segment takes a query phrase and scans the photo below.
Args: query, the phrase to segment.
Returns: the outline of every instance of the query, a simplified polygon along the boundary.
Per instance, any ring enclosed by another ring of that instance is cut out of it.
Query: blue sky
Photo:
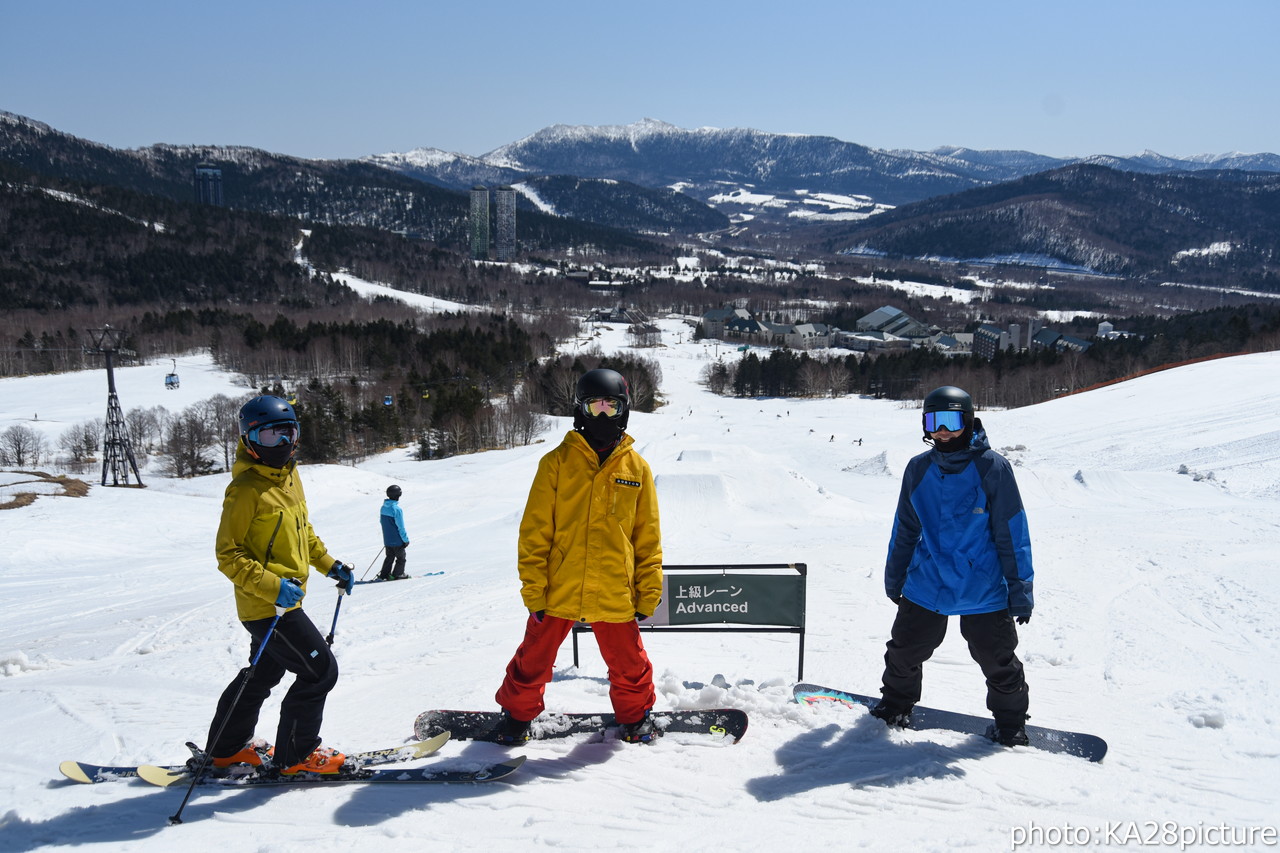
[[[127,149],[157,143],[246,145],[302,157],[341,158],[427,147],[478,155],[553,124],[624,125],[648,117],[685,127],[747,127],[766,131],[825,135],[878,148],[931,149],[940,146],[1023,149],[1051,155],[1132,154],[1147,149],[1174,156],[1235,151],[1280,153],[1280,112],[1275,109],[1280,56],[1272,41],[1280,26],[1280,3],[1269,0],[934,2],[649,0],[633,4],[571,0],[465,2],[236,0],[202,4],[170,0],[0,0],[0,108],[104,144]]]

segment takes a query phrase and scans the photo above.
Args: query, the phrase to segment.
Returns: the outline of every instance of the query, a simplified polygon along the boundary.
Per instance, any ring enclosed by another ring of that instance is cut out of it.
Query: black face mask
[[[283,468],[293,456],[296,445],[287,443],[283,443],[273,447],[264,447],[255,443],[249,443],[251,452],[263,464],[272,468]]]
[[[600,451],[615,445],[621,438],[625,430],[626,416],[611,419],[603,415],[588,418],[579,411],[575,415],[574,423],[575,429],[583,435],[593,449]]]
[[[969,425],[964,431],[945,443],[933,438],[935,448],[940,451],[949,453],[966,449],[970,446],[973,434],[973,428]]]

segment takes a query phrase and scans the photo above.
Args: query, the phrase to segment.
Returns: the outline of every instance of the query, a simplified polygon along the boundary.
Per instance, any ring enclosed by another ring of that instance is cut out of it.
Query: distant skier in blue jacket
[[[921,696],[923,664],[943,641],[949,616],[959,615],[961,633],[987,681],[987,705],[995,720],[989,736],[1005,745],[1026,745],[1025,723],[1029,702],[1023,667],[1015,652],[1018,640],[1015,624],[1029,623],[1033,608],[1033,570],[1028,525],[1011,464],[991,448],[969,394],[951,385],[931,391],[923,403],[924,440],[932,449],[911,459],[905,471],[885,567],[885,593],[899,607],[886,649],[881,702],[870,712],[892,726],[908,725],[910,712]]]
[[[386,555],[377,579],[382,580],[405,579],[406,554],[409,538],[405,528],[402,511],[398,503],[403,491],[399,485],[392,485],[386,489],[387,498],[381,506],[380,519]]]

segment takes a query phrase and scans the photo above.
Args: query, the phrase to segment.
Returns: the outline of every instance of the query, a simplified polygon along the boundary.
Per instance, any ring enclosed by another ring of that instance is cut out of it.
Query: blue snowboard
[[[1108,749],[1107,742],[1098,736],[1027,725],[1026,730],[1030,746],[1045,751],[1069,754],[1097,762],[1102,760]],[[913,730],[940,729],[990,738],[989,729],[994,725],[991,718],[935,709],[917,705],[911,711],[909,728]],[[813,704],[829,701],[852,707],[858,706],[873,707],[880,701],[879,697],[866,696],[812,684],[800,683],[793,688],[793,695],[798,702]]]

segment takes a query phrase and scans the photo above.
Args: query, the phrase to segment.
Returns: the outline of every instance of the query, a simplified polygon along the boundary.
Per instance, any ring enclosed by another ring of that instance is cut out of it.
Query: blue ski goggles
[[[947,410],[949,411],[924,412],[924,431],[930,434],[943,429],[952,432],[963,432],[965,425],[965,417],[963,412],[959,411]]]
[[[269,424],[253,428],[247,433],[248,440],[262,447],[274,447],[283,444],[296,444],[299,434],[299,428],[297,422],[287,421]]]

